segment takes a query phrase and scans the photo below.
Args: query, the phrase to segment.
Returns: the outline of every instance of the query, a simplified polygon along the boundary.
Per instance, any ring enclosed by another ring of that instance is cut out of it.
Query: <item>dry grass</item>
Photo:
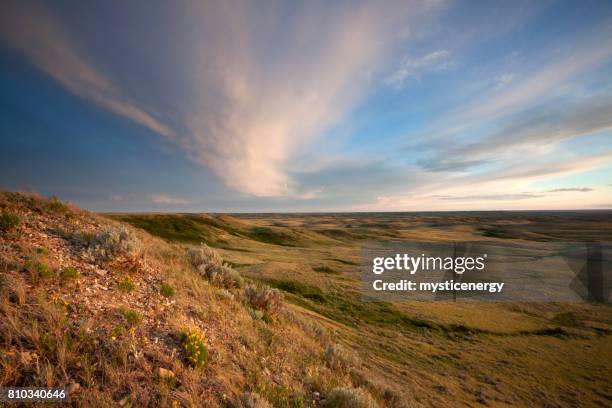
[[[270,315],[277,315],[281,310],[284,303],[284,297],[280,291],[264,286],[248,285],[244,291],[244,296],[247,301],[253,308],[258,309]]]
[[[367,391],[357,388],[335,388],[328,396],[325,402],[324,406],[328,408],[379,408],[378,404]]]

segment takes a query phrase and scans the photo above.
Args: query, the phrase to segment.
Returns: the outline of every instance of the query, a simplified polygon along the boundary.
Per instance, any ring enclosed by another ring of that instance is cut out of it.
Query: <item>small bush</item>
[[[182,334],[181,343],[188,362],[195,368],[204,368],[207,361],[207,350],[204,336],[196,329],[192,329]]]
[[[28,272],[35,278],[43,278],[45,279],[53,277],[55,275],[55,271],[49,266],[43,262],[35,260],[31,260],[26,263],[25,267]]]
[[[128,276],[127,276],[120,282],[119,282],[117,286],[119,290],[126,292],[130,292],[135,288],[135,284],[132,278]]]
[[[222,300],[229,301],[234,300],[234,296],[232,293],[225,289],[219,289],[217,292],[217,296]]]
[[[36,253],[42,256],[48,256],[50,252],[48,248],[46,247],[39,247],[36,249]]]
[[[46,202],[45,206],[47,210],[60,214],[67,214],[71,212],[69,206],[66,204],[62,202],[56,197],[55,196],[50,199],[50,200]]]
[[[79,240],[85,248],[83,257],[91,262],[100,263],[107,262],[121,255],[132,257],[136,257],[142,253],[142,245],[139,239],[129,229],[123,227],[111,227],[98,234],[85,233],[80,235]]]
[[[256,392],[246,392],[243,394],[242,401],[246,408],[272,408],[272,405],[264,398]]]
[[[325,353],[325,359],[326,363],[331,369],[339,371],[345,371],[354,366],[355,366],[356,362],[355,356],[342,346],[339,344],[335,343],[327,346]]]
[[[16,214],[3,210],[0,214],[0,231],[4,232],[8,232],[16,228],[21,222],[21,218]]]
[[[187,251],[187,256],[192,265],[199,271],[202,276],[206,276],[208,270],[214,267],[218,267],[222,266],[222,259],[218,253],[203,243],[200,247],[196,248],[192,248]]]
[[[71,267],[67,267],[60,270],[60,275],[62,279],[75,279],[79,277],[79,273],[75,268]]]
[[[262,320],[264,315],[264,312],[260,310],[257,310],[249,306],[247,306],[245,307],[248,313],[253,320]]]
[[[244,281],[241,275],[235,270],[227,266],[222,265],[222,266],[215,265],[207,269],[205,276],[214,284],[221,287],[228,289],[236,288],[240,288],[244,286]]]
[[[160,285],[160,294],[165,297],[171,297],[174,295],[175,291],[173,287],[168,284],[164,283]]]
[[[367,391],[359,388],[335,388],[326,398],[324,406],[328,408],[378,408],[379,406],[377,403]]]
[[[284,301],[284,297],[280,291],[264,286],[256,287],[258,286],[250,285],[245,288],[244,293],[245,298],[252,307],[263,311],[271,315],[277,314],[282,308]]]
[[[133,326],[137,325],[141,323],[143,318],[141,314],[138,312],[133,310],[127,309],[123,309],[122,312],[123,317],[126,319],[127,323]]]

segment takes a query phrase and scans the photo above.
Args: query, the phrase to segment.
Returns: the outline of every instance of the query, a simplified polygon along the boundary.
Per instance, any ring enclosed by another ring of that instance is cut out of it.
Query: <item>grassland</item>
[[[358,266],[361,246],[368,241],[390,240],[433,241],[506,240],[527,241],[612,241],[612,214],[603,212],[500,212],[494,213],[264,214],[207,215],[185,214],[147,215],[115,214],[110,217],[139,227],[170,242],[187,243],[203,242],[218,249],[222,256],[244,276],[282,290],[294,306],[336,333],[338,341],[357,354],[367,368],[354,383],[383,383],[410,405],[573,406],[604,406],[612,403],[612,309],[608,305],[543,303],[539,304],[444,302],[362,302],[360,296],[360,274]]]
[[[456,302],[362,302],[359,263],[362,244],[375,240],[500,240],[507,241],[610,240],[610,213],[299,214],[295,215],[272,214],[93,214],[54,199],[13,193],[0,193],[0,386],[68,387],[73,406],[174,407],[350,407],[509,406],[605,406],[611,403],[612,307],[602,304]]]

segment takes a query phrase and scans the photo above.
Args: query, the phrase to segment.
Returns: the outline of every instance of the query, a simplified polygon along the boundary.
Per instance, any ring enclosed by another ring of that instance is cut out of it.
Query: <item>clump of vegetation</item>
[[[55,271],[51,267],[45,263],[39,260],[31,260],[26,262],[25,268],[30,274],[34,280],[41,278],[45,279],[53,277],[55,275]]]
[[[60,270],[60,277],[65,280],[74,279],[78,278],[79,276],[79,271],[72,267],[67,267]]]
[[[342,346],[339,344],[335,343],[327,346],[325,353],[325,361],[328,366],[332,369],[338,371],[346,371],[351,367],[355,366],[356,362],[355,356]]]
[[[162,283],[160,287],[160,294],[165,297],[171,297],[173,296],[175,292],[174,288],[170,285],[166,283]]]
[[[218,298],[222,300],[229,301],[234,300],[234,295],[229,291],[225,289],[220,289],[216,292],[218,297]]]
[[[129,309],[122,309],[122,314],[125,319],[127,323],[133,326],[137,325],[141,323],[143,318],[141,314],[137,311]]]
[[[275,315],[282,309],[284,302],[284,297],[280,291],[266,286],[260,286],[250,285],[245,288],[244,293],[245,298],[247,301],[253,308],[261,310],[270,315]]]
[[[563,312],[565,313],[560,313],[555,315],[552,320],[555,323],[563,326],[570,327],[576,327],[580,325],[580,322],[572,312]]]
[[[110,227],[97,234],[86,233],[79,236],[79,240],[85,248],[83,257],[91,262],[100,263],[107,262],[121,255],[135,257],[142,253],[142,244],[135,234],[125,227]]]
[[[266,282],[272,286],[276,288],[292,294],[298,295],[304,298],[312,300],[319,302],[323,302],[325,300],[325,296],[321,289],[316,286],[311,285],[299,281],[291,280],[267,280]]]
[[[328,274],[338,274],[338,271],[335,270],[327,266],[324,265],[322,266],[313,267],[313,270],[316,272]]]
[[[227,266],[224,265],[220,266],[214,266],[208,269],[206,273],[206,277],[213,283],[217,285],[227,289],[240,288],[244,286],[244,280],[237,270],[235,270]]]
[[[132,278],[128,276],[127,276],[120,282],[119,282],[117,286],[119,290],[126,292],[130,292],[135,288],[135,284]]]
[[[245,392],[242,398],[243,405],[247,408],[272,408],[272,405],[262,396],[255,392]]]
[[[227,227],[221,223],[211,218],[197,214],[155,214],[139,215],[132,214],[128,215],[113,215],[112,218],[126,222],[151,234],[169,241],[186,243],[198,245],[203,242],[210,242],[215,240],[210,231],[210,227],[222,228]]]
[[[181,337],[181,344],[188,362],[195,368],[204,368],[206,364],[208,355],[204,336],[196,329],[192,329],[183,333]]]
[[[217,252],[203,243],[200,247],[191,249],[187,252],[187,256],[191,263],[198,271],[202,276],[208,279],[213,283],[219,286],[227,289],[240,288],[244,286],[244,280],[237,271],[233,269],[228,265],[224,265],[221,257]]]
[[[15,229],[21,223],[21,219],[19,215],[5,210],[0,211],[0,231],[4,232],[8,232]]]
[[[188,250],[187,255],[190,262],[198,271],[201,275],[206,276],[209,269],[216,267],[222,266],[222,259],[218,253],[214,250],[209,247],[205,244],[201,244],[198,248],[192,248]]]
[[[45,203],[45,208],[50,211],[53,212],[60,214],[66,215],[70,213],[70,207],[66,204],[59,200],[57,197],[53,196],[52,198]]]
[[[330,408],[379,408],[378,404],[368,392],[360,388],[335,388],[327,397],[324,406]]]
[[[49,254],[49,249],[46,247],[39,247],[36,249],[36,253],[43,256],[48,256]]]

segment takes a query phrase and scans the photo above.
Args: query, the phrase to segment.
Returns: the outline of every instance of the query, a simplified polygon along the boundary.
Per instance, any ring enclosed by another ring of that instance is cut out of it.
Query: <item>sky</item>
[[[94,211],[243,212],[389,211],[585,209],[612,209],[612,1],[563,1],[281,1],[48,1],[40,2],[4,0],[0,6],[0,189],[54,195]]]

